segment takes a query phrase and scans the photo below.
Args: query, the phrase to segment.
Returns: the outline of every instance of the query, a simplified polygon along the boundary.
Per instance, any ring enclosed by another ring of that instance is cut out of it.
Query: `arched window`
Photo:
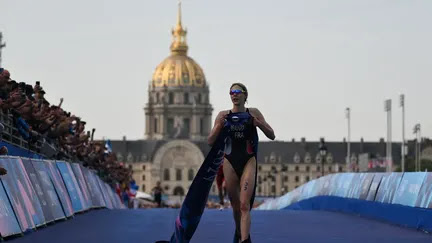
[[[188,174],[188,180],[191,181],[194,179],[194,170],[193,169],[189,169]]]
[[[169,181],[170,179],[170,173],[169,169],[165,169],[164,172],[164,180]]]

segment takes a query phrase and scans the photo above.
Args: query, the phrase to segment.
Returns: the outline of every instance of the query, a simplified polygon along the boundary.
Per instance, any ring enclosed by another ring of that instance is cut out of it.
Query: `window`
[[[258,171],[261,171],[262,170],[261,166],[258,166]]]
[[[170,133],[170,135],[174,133],[174,119],[172,118],[168,118],[167,121],[167,131],[169,135]]]
[[[142,186],[142,191],[145,192],[146,190],[146,188],[144,184]]]
[[[186,136],[188,137],[190,133],[190,120],[189,118],[185,118],[183,119],[184,127],[184,131]]]
[[[189,93],[184,93],[184,104],[189,104]]]
[[[296,172],[300,171],[299,170],[299,166],[296,166],[295,169]]]
[[[306,176],[306,182],[310,181],[310,177],[308,176]]]
[[[309,172],[310,171],[310,167],[308,166],[306,166],[306,172]]]
[[[132,170],[133,168],[134,167],[130,164],[129,166],[128,164],[128,168]]]
[[[276,191],[276,186],[274,185],[272,185],[271,190],[272,193],[275,193]]]
[[[191,181],[194,179],[194,173],[193,169],[189,169],[188,174],[188,180]]]
[[[262,188],[260,187],[262,186],[258,187],[258,193],[262,193]]]
[[[166,191],[170,190],[169,189],[169,186],[165,186],[164,189]]]
[[[144,164],[142,167],[142,171],[143,169],[145,172],[146,166]]]
[[[283,181],[286,182],[288,182],[288,178],[289,180],[288,176],[284,176],[284,177]]]
[[[156,94],[156,102],[157,104],[160,103],[160,95],[158,91]]]
[[[174,95],[171,91],[169,94],[169,104],[174,104]]]
[[[341,167],[339,167],[339,172],[342,172],[343,170],[343,168]]]
[[[332,167],[330,165],[328,168],[329,173],[330,172],[332,171]]]
[[[321,171],[321,167],[319,166],[317,166],[317,171]]]
[[[295,176],[295,182],[299,182],[299,176]]]
[[[158,131],[158,119],[156,118],[154,118],[154,133],[157,133]]]
[[[144,182],[146,178],[145,175],[142,175],[142,179]]]
[[[182,179],[182,173],[181,169],[176,169],[176,179],[177,181],[181,181]]]
[[[164,172],[164,180],[169,181],[170,179],[170,173],[169,169],[165,169]]]
[[[202,97],[201,94],[198,94],[197,102],[199,105],[202,101]]]
[[[200,118],[200,134],[203,135],[204,135],[204,118]]]

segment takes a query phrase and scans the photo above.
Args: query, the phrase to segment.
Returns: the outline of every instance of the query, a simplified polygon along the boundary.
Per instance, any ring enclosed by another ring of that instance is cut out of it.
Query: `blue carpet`
[[[432,236],[421,232],[355,216],[332,212],[318,211],[303,211],[282,210],[278,211],[252,211],[252,242],[257,243],[283,243],[287,242],[304,243],[322,242],[347,243],[371,243],[375,242],[384,243],[414,243],[432,242]],[[151,243],[157,240],[168,240],[174,229],[174,220],[179,210],[165,209],[137,210],[109,210],[103,209],[89,212],[75,216],[75,218],[39,229],[22,237],[6,241],[13,243],[75,243],[88,242],[95,243],[99,242],[106,243]],[[215,210],[206,210],[196,233],[191,243],[231,243],[233,232],[233,222],[230,210],[219,211]]]

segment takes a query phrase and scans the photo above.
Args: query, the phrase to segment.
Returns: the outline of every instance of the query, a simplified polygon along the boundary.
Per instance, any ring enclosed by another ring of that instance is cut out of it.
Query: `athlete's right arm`
[[[208,143],[211,147],[213,145],[224,125],[226,117],[226,112],[222,111],[220,112],[219,112],[215,120],[214,126],[210,133],[208,137]]]

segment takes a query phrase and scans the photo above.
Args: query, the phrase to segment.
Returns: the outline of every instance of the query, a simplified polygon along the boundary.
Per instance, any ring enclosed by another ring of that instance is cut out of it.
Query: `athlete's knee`
[[[240,210],[242,213],[249,212],[250,210],[250,202],[249,200],[247,201],[241,201],[240,204]]]

